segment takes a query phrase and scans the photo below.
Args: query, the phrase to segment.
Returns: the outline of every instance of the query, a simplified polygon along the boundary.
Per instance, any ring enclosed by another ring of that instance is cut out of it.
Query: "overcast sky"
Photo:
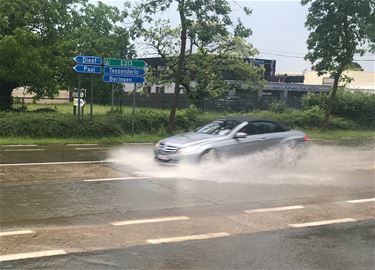
[[[302,73],[305,69],[310,70],[311,64],[303,59],[307,51],[306,46],[306,42],[309,32],[305,29],[304,24],[308,10],[306,6],[302,7],[299,1],[293,0],[255,1],[249,0],[245,1],[237,0],[229,0],[232,10],[231,19],[236,22],[239,16],[245,25],[252,28],[253,35],[247,40],[256,48],[260,51],[258,58],[272,59],[276,60],[276,73],[287,72],[291,72]],[[366,71],[374,72],[375,68],[375,62],[367,61],[358,61]],[[178,23],[178,19],[176,10],[169,10],[163,16],[163,18],[170,18],[172,22]],[[109,5],[114,5],[123,10],[123,1],[119,0],[100,0]],[[250,17],[246,16],[242,10],[244,6],[252,8],[253,12]],[[369,54],[362,57],[354,57],[360,60],[374,60],[374,55]],[[92,0],[90,2],[96,3],[98,1]]]

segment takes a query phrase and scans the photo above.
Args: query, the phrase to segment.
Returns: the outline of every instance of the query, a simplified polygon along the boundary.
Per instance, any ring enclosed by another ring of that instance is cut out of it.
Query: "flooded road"
[[[374,147],[372,142],[357,144],[315,144],[309,149],[309,153],[294,166],[286,167],[278,165],[273,151],[257,153],[247,156],[204,165],[186,165],[175,167],[160,166],[152,159],[152,145],[137,144],[110,146],[88,145],[45,146],[0,146],[0,269],[220,269],[299,269],[303,268],[372,269],[375,265],[374,253],[375,233],[375,206]]]

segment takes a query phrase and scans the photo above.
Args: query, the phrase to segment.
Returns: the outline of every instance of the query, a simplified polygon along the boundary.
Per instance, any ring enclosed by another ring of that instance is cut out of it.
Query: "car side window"
[[[241,132],[245,133],[249,135],[253,135],[257,134],[257,127],[251,123],[249,124],[248,124],[242,128],[241,128],[239,132]]]
[[[256,133],[253,134],[263,134],[279,132],[283,131],[277,124],[270,122],[253,122],[252,125],[255,126]]]

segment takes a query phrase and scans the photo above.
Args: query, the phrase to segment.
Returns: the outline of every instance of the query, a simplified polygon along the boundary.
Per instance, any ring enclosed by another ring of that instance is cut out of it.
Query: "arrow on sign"
[[[77,65],[73,67],[74,70],[79,73],[87,73],[96,74],[100,74],[102,70],[101,66],[97,66],[83,65]]]
[[[103,76],[103,80],[104,82],[113,83],[142,83],[146,80],[142,77],[124,76],[106,75]]]
[[[125,67],[118,67],[104,66],[104,73],[110,75],[114,75],[133,76],[144,76],[146,70],[137,68],[129,67],[131,68]]]
[[[97,65],[101,65],[102,63],[102,59],[101,57],[93,56],[87,56],[79,55],[73,58],[74,59],[76,63],[81,64]]]

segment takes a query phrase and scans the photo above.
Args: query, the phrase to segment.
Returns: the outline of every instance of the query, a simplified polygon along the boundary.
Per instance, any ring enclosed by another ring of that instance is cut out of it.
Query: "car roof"
[[[244,116],[234,116],[230,117],[226,117],[218,120],[231,120],[241,122],[249,122],[264,121],[273,122],[277,123],[278,122],[268,119],[264,118],[260,118]]]

